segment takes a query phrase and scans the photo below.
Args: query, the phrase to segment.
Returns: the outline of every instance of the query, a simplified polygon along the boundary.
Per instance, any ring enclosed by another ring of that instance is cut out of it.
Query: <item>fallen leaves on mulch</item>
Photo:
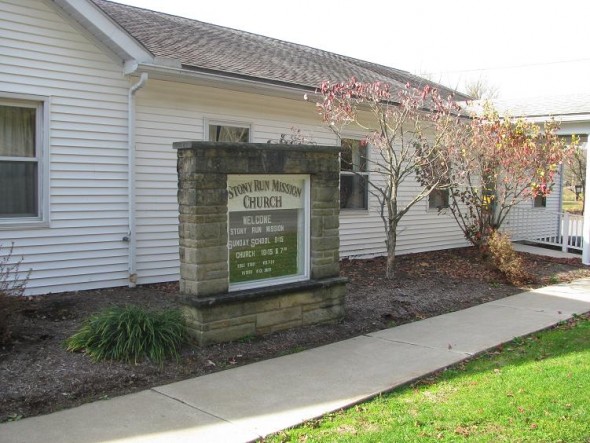
[[[505,279],[501,273],[492,266],[488,260],[483,259],[475,248],[461,248],[456,249],[403,255],[396,258],[397,262],[396,279],[424,278],[430,276],[444,276],[454,280],[474,280],[491,284],[506,283]],[[527,289],[552,284],[571,281],[579,278],[590,277],[590,268],[582,266],[580,258],[557,258],[541,256],[521,252],[517,254],[522,258],[525,268],[532,276],[534,280],[531,284],[520,288]],[[387,281],[385,277],[386,263],[386,257],[377,257],[372,259],[362,260],[351,260],[345,259],[341,261],[341,274],[347,276],[352,282],[369,286],[375,286]]]
[[[465,308],[520,292],[524,289],[506,284],[502,276],[479,257],[476,251],[470,248],[399,256],[396,278],[392,280],[385,279],[385,258],[362,260],[342,260],[341,274],[349,278],[346,299],[346,316],[340,323],[315,325],[203,348],[192,346],[185,348],[180,361],[167,361],[163,366],[147,361],[134,365],[112,362],[93,363],[86,355],[66,352],[63,347],[64,339],[75,332],[88,316],[112,305],[138,304],[146,308],[159,309],[175,306],[175,295],[178,291],[178,282],[142,286],[137,288],[116,288],[55,294],[17,300],[17,308],[12,317],[13,343],[0,349],[0,421],[46,413],[100,399],[124,394],[257,361],[291,353],[353,337],[377,330]],[[535,278],[535,286],[590,276],[590,269],[582,266],[579,259],[554,259],[522,254],[527,269]]]

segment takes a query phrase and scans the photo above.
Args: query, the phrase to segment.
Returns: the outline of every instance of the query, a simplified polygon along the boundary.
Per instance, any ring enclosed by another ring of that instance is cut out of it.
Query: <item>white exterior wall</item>
[[[558,214],[562,212],[562,204],[563,180],[560,169],[560,173],[555,176],[555,183],[552,192],[546,197],[546,207],[542,208],[534,208],[533,198],[525,200],[516,206],[514,211],[507,217],[504,228],[512,234],[513,240],[518,241],[523,239],[555,237],[561,234],[561,219]],[[590,122],[576,122],[566,121],[561,123],[558,134],[562,135],[583,134],[590,134]],[[551,118],[550,116],[532,119],[540,123]]]
[[[338,143],[336,137],[322,125],[313,105],[304,101],[257,95],[165,81],[149,80],[148,85],[137,94],[137,171],[137,260],[138,284],[165,280],[174,280],[179,277],[176,154],[171,145],[176,141],[205,139],[207,122],[230,122],[251,125],[251,142],[265,143],[269,140],[278,140],[282,133],[290,134],[293,127],[299,129],[317,144],[333,145]],[[418,203],[402,222],[398,246],[399,253],[417,252],[467,245],[451,214],[440,215],[435,211],[428,211],[428,200]],[[367,257],[385,254],[384,229],[378,202],[371,196],[369,211],[342,211],[340,219],[341,227],[341,257]],[[399,194],[402,199],[409,200],[413,195],[414,181],[409,181]]]
[[[28,286],[28,294],[36,294],[128,285],[128,244],[122,240],[128,233],[127,160],[127,103],[130,80],[122,74],[122,63],[109,55],[58,13],[52,3],[36,0],[0,0],[0,95],[14,94],[38,96],[49,101],[48,132],[49,168],[49,226],[25,229],[18,226],[0,229],[0,244],[15,244],[15,257],[25,257],[21,269],[33,269]],[[252,142],[265,143],[296,127],[318,144],[338,145],[336,137],[321,124],[312,104],[303,101],[229,91],[180,83],[150,79],[145,87],[137,92],[136,122],[137,262],[138,284],[179,279],[176,156],[171,143],[182,140],[203,140],[207,121],[251,124]],[[465,245],[453,218],[428,211],[426,200],[417,204],[401,223],[398,253],[417,252]],[[371,198],[369,211],[343,211],[341,215],[341,257],[366,257],[385,254],[384,233],[377,202]],[[402,191],[402,197],[413,195],[409,184]]]
[[[397,255],[466,246],[468,245],[450,211],[439,212],[428,208],[428,197],[417,203],[413,207],[402,219],[398,228]],[[341,229],[341,257],[359,258],[386,255],[385,234],[384,224],[380,216],[381,208],[376,197],[370,195],[369,211],[347,210],[342,210],[340,219]],[[400,209],[415,197],[418,192],[417,182],[411,176],[401,186],[398,196]],[[374,149],[368,154],[375,157],[379,155]],[[375,173],[371,179],[376,182]]]
[[[530,240],[534,238],[546,238],[559,235],[560,229],[560,219],[558,215],[561,210],[561,176],[557,174],[554,190],[546,198],[546,207],[534,207],[534,202],[532,198],[526,199],[518,204],[512,209],[502,225],[503,229],[510,234],[513,241]]]
[[[290,134],[292,127],[299,128],[317,144],[335,145],[336,137],[321,125],[315,114],[314,106],[301,100],[294,100],[230,91],[207,87],[149,79],[146,87],[137,94],[136,126],[137,230],[137,264],[138,284],[179,278],[178,240],[178,221],[176,152],[172,147],[173,141],[204,140],[207,135],[206,125],[210,122],[222,122],[239,123],[251,126],[251,142],[264,144],[270,140],[278,141],[282,133]]]
[[[49,203],[49,228],[23,229],[16,226],[12,229],[0,228],[0,243],[6,245],[15,242],[15,256],[24,256],[23,269],[33,268],[28,287],[30,294],[123,285],[127,284],[127,245],[120,240],[127,232],[127,93],[129,84],[122,74],[122,68],[59,15],[52,5],[36,0],[0,0],[0,97],[6,93],[34,95],[49,98],[49,136],[50,180]]]

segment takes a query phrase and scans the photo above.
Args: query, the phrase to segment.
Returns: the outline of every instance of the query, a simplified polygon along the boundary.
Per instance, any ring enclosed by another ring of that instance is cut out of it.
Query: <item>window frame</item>
[[[231,283],[228,279],[230,292],[298,282],[309,280],[311,275],[311,186],[311,175],[307,174],[269,174],[264,177],[271,180],[278,179],[294,179],[303,182],[303,186],[302,207],[298,209],[297,224],[298,239],[298,251],[302,251],[298,256],[298,273],[290,275]],[[228,184],[233,180],[237,180],[253,176],[246,174],[228,174]],[[227,215],[228,237],[228,241],[230,238],[230,215],[233,211],[229,202]],[[231,249],[228,249],[228,265],[230,264],[230,260]]]
[[[248,128],[248,143],[252,143],[253,137],[253,125],[247,122],[234,120],[223,120],[204,118],[204,131],[203,141],[211,141],[209,136],[210,130],[210,126],[221,126],[241,128]]]
[[[538,195],[537,197],[533,197],[532,200],[532,208],[535,209],[546,209],[547,207],[547,196]],[[537,200],[540,196],[541,200],[541,205],[539,206],[537,206]]]
[[[35,157],[0,157],[3,161],[16,161],[35,162],[37,166],[37,215],[33,217],[0,217],[0,230],[13,229],[44,228],[49,226],[49,188],[50,184],[49,177],[49,131],[50,97],[25,94],[18,94],[0,91],[0,105],[30,108],[36,109],[35,146]]]
[[[370,195],[369,188],[370,171],[368,169],[368,167],[370,160],[371,145],[368,142],[365,147],[366,151],[364,166],[365,166],[364,171],[342,171],[342,151],[339,156],[339,165],[340,187],[342,181],[341,179],[343,175],[345,176],[352,177],[359,176],[364,177],[365,183],[365,197],[366,207],[360,208],[350,208],[340,207],[340,212],[346,214],[352,215],[362,213],[368,213],[370,205],[369,198]],[[363,141],[361,136],[349,134],[343,134],[343,136],[339,138],[340,143],[340,147],[342,150],[342,142],[345,140],[351,140],[359,142],[359,143]]]

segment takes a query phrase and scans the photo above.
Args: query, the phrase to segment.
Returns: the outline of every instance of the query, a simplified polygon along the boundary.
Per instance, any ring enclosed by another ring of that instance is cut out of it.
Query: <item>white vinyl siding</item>
[[[420,252],[466,246],[467,244],[455,220],[449,212],[428,211],[428,197],[416,204],[412,208],[402,219],[398,227],[397,251],[398,255]],[[369,194],[369,210],[365,212],[359,211],[342,211],[340,218],[340,253],[341,257],[361,258],[385,255],[386,251],[384,224],[380,216],[381,208],[375,196]],[[418,194],[417,182],[410,176],[401,185],[398,195],[399,203],[402,207],[414,198]],[[369,158],[380,158],[380,154],[375,146],[371,146],[372,150],[369,154]],[[371,180],[378,185],[386,177],[380,179],[371,172]]]
[[[130,81],[122,75],[122,67],[62,18],[49,2],[30,0],[0,0],[0,93],[47,97],[51,104],[47,118],[49,173],[48,226],[37,229],[8,228],[0,230],[0,243],[15,243],[15,257],[24,257],[22,269],[33,268],[27,292],[33,294],[125,285],[128,281],[127,262],[127,244],[121,241],[127,233],[127,93]]]
[[[48,135],[48,225],[32,229],[0,229],[0,243],[15,243],[15,257],[24,256],[23,269],[33,268],[27,293],[35,294],[128,285],[128,244],[122,240],[128,235],[128,181],[127,118],[128,90],[133,81],[122,74],[122,63],[117,63],[88,37],[57,13],[51,2],[31,0],[0,0],[0,96],[4,93],[45,97],[51,103],[46,128]],[[313,104],[300,99],[289,99],[151,79],[136,95],[136,173],[137,266],[138,284],[173,280],[179,278],[176,152],[171,148],[174,141],[206,139],[205,122],[243,122],[250,125],[250,140],[255,143],[276,142],[295,128],[318,145],[340,145],[336,136],[322,125]],[[452,217],[426,212],[419,203],[404,219],[400,227],[398,253],[416,252],[465,245]],[[384,232],[377,202],[370,195],[368,211],[352,211],[341,215],[341,257],[366,257],[385,254]],[[401,191],[400,198],[407,199],[414,194],[414,183],[410,180]]]
[[[314,106],[301,100],[289,100],[185,84],[167,82],[150,79],[146,87],[137,94],[136,126],[137,230],[137,264],[138,284],[179,279],[178,236],[178,220],[176,152],[171,146],[174,141],[207,140],[209,124],[228,124],[250,126],[250,139],[254,144],[280,140],[281,134],[290,134],[292,127],[299,128],[317,144],[336,145],[336,137],[321,125],[315,114]]]
[[[318,145],[339,145],[338,138],[322,125],[313,105],[303,101],[264,96],[150,79],[147,86],[137,94],[137,159],[137,261],[138,283],[148,283],[179,278],[176,154],[172,147],[173,141],[206,140],[209,122],[240,122],[250,124],[252,143],[279,141],[281,134],[291,134],[291,128],[296,128]],[[398,250],[401,254],[462,246],[466,244],[453,218],[448,214],[427,213],[419,202],[401,223]],[[369,196],[369,211],[348,211],[341,213],[340,222],[341,227],[340,252],[342,257],[366,257],[382,255],[386,252],[384,241],[384,229],[376,199]],[[407,200],[415,194],[415,183],[409,179],[400,192],[400,197]]]

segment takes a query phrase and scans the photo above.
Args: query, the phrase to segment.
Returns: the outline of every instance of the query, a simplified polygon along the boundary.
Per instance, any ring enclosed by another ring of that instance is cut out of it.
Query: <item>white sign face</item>
[[[251,288],[302,280],[308,277],[309,234],[308,229],[309,176],[301,175],[228,175],[228,230],[229,276],[230,290]]]

